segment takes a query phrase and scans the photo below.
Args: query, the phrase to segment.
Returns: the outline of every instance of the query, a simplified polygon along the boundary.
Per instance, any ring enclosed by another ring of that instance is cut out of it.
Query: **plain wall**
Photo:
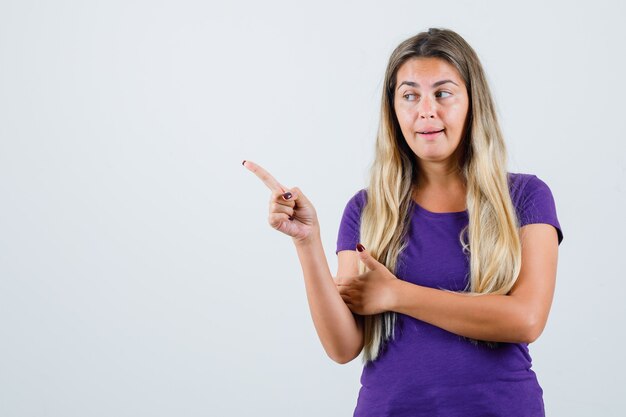
[[[510,171],[536,174],[551,187],[565,237],[560,249],[556,293],[546,330],[530,349],[549,416],[619,416],[624,410],[623,300],[626,260],[623,251],[626,165],[624,124],[626,11],[622,3],[609,1],[577,2],[348,1],[284,2],[127,1],[0,1],[0,416],[348,416],[353,412],[359,387],[360,358],[341,366],[328,359],[317,337],[308,308],[301,270],[291,239],[268,227],[269,190],[240,163],[246,158],[261,164],[287,186],[299,186],[316,206],[331,272],[336,273],[335,247],[340,216],[349,198],[365,184],[373,156],[383,74],[389,55],[399,42],[432,26],[456,30],[475,48],[486,70],[508,147]]]

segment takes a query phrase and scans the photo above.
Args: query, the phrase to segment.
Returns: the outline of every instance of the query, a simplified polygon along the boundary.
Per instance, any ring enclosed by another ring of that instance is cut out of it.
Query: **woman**
[[[363,352],[364,367],[354,416],[544,416],[543,392],[532,369],[527,345],[537,339],[544,329],[553,297],[556,276],[558,247],[563,238],[552,194],[547,184],[534,175],[506,172],[506,150],[485,75],[475,51],[455,32],[444,29],[430,29],[403,42],[392,52],[385,75],[379,131],[369,186],[353,195],[343,212],[337,244],[338,278],[332,279],[320,240],[320,230],[314,207],[299,188],[286,189],[257,164],[244,161],[246,167],[257,174],[271,190],[269,225],[293,237],[303,269],[307,296],[316,330],[328,355],[338,363],[347,363]]]

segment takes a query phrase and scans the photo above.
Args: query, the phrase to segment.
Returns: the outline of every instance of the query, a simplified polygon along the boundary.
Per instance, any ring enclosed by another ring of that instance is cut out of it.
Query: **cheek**
[[[466,107],[460,104],[455,104],[449,108],[446,112],[445,120],[449,126],[454,126],[459,128],[463,126],[467,112]]]
[[[401,108],[396,110],[396,116],[401,128],[404,132],[405,129],[411,129],[413,124],[414,118],[413,112],[407,109],[403,109]]]

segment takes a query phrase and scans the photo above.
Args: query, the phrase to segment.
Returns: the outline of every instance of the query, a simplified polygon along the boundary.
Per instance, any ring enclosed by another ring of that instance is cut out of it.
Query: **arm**
[[[319,222],[313,205],[298,187],[288,188],[281,184],[268,172],[260,166],[248,160],[244,160],[243,165],[257,176],[272,192],[270,200],[269,221],[270,226],[292,237],[303,269],[307,297],[314,324],[321,342],[329,357],[339,363],[349,362],[360,353],[363,345],[363,331],[357,316],[354,316],[342,299],[331,276],[320,238]],[[354,255],[342,254],[339,258],[339,274],[358,273],[358,265]]]
[[[537,339],[545,327],[553,298],[556,277],[558,250],[557,234],[553,226],[546,224],[530,224],[521,228],[522,251],[522,264],[518,280],[508,295],[492,295],[470,296],[416,285],[400,280],[391,281],[393,300],[389,310],[409,315],[459,335],[481,340],[517,343],[521,342],[530,343]]]
[[[531,343],[539,337],[547,321],[555,286],[558,249],[558,240],[554,227],[547,224],[530,224],[521,228],[522,251],[522,264],[518,279],[508,295],[486,295],[474,296],[429,288],[397,279],[390,271],[364,251],[358,254],[369,270],[364,274],[340,279],[337,285],[342,298],[350,310],[358,314],[376,314],[385,311],[393,311],[411,316],[456,334],[475,339],[498,342]]]
[[[361,352],[363,345],[363,331],[360,323],[341,298],[330,272],[319,234],[318,232],[306,241],[294,241],[303,272],[307,297],[312,318],[319,338],[328,356],[336,362],[343,364],[352,360]],[[346,273],[357,266],[356,252],[349,255],[341,255],[340,259],[338,275]],[[351,262],[347,256],[352,256]]]

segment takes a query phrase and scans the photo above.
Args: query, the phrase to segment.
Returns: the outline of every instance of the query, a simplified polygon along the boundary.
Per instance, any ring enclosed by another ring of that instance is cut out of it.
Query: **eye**
[[[408,93],[410,94],[406,94],[402,96],[408,101],[414,101],[416,96],[416,94]],[[411,99],[408,97],[410,96],[414,97]]]
[[[446,94],[451,95],[451,93],[447,91],[440,91],[435,94],[439,96],[437,97],[442,97],[438,95],[441,94]]]

